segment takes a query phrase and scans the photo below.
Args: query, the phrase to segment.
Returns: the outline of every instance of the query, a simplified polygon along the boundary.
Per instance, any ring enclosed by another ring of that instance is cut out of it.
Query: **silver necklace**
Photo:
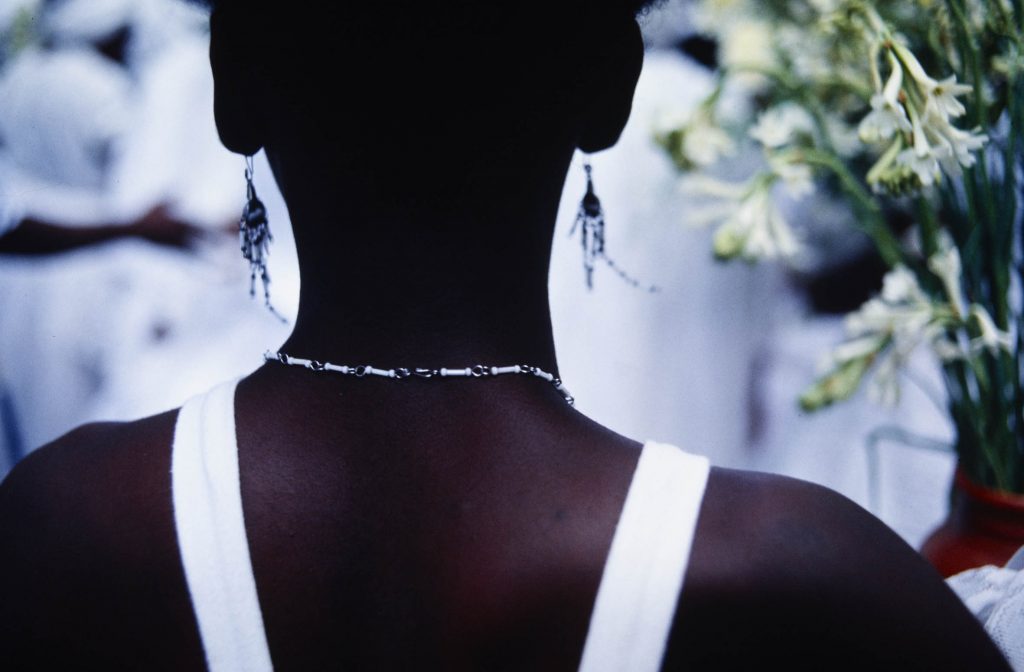
[[[522,374],[535,376],[551,384],[564,398],[569,405],[574,405],[574,399],[560,379],[536,366],[524,365],[515,365],[502,367],[479,365],[463,368],[399,368],[383,369],[368,365],[349,366],[309,359],[294,357],[280,351],[276,352],[266,351],[263,359],[268,362],[278,362],[286,365],[303,367],[316,372],[331,372],[361,378],[372,376],[401,380],[413,378],[427,379],[453,377],[479,378],[510,374]]]

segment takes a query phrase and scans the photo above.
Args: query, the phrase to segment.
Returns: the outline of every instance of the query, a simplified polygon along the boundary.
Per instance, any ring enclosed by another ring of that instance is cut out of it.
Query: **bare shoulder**
[[[746,669],[756,662],[775,661],[789,669],[1005,670],[1009,669],[976,621],[944,583],[939,575],[892,531],[852,501],[822,486],[780,476],[714,469],[709,479],[685,586],[673,630],[666,669]]]
[[[138,607],[147,602],[180,610],[184,585],[177,557],[170,486],[170,448],[176,414],[171,412],[130,423],[101,423],[82,426],[30,454],[0,484],[0,602],[0,642],[5,650],[32,656],[68,655],[115,665],[110,655],[130,655],[135,645],[125,647],[123,641],[134,639],[137,646],[159,646],[150,635],[159,617]],[[112,637],[118,637],[120,647],[108,646]]]
[[[156,468],[163,462],[169,471],[169,455],[175,412],[170,412],[129,423],[94,423],[81,426],[33,452],[18,464],[0,485],[0,529],[6,532],[23,528],[31,529],[39,537],[67,532],[64,528],[84,524],[94,529],[108,522],[122,523],[118,511],[121,506],[145,507],[156,487],[170,485],[154,483],[154,479],[165,480]]]

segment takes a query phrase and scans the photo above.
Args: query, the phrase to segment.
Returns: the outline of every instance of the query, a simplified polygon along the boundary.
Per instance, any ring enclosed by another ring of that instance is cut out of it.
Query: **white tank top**
[[[214,672],[259,672],[273,670],[263,623],[244,524],[239,477],[234,416],[235,380],[190,400],[181,409],[176,426],[172,451],[172,490],[178,545],[209,671]],[[579,669],[583,672],[655,672],[660,669],[684,577],[709,470],[707,458],[692,455],[666,444],[647,442],[643,447],[610,548],[594,604]]]

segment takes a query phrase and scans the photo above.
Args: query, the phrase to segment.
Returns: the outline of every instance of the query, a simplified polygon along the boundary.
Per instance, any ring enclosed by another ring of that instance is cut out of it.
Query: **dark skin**
[[[444,381],[352,380],[269,364],[239,383],[235,409],[243,505],[256,580],[273,661],[277,669],[571,670],[577,667],[603,565],[641,446],[574,412],[554,389],[526,377]],[[636,24],[626,17],[601,27],[601,86],[585,93],[608,104],[574,106],[546,128],[494,140],[480,160],[479,136],[441,138],[451,153],[431,156],[432,172],[421,173],[415,157],[398,170],[421,175],[416,183],[373,179],[387,164],[350,135],[342,157],[330,128],[285,106],[254,115],[246,102],[252,63],[235,57],[232,16],[214,14],[211,54],[217,86],[217,121],[228,148],[243,152],[264,145],[292,212],[303,275],[299,318],[284,351],[330,361],[419,366],[528,362],[557,372],[546,294],[546,267],[560,187],[574,148],[598,150],[613,143],[625,122],[642,55]],[[834,492],[788,479],[713,469],[663,669],[837,669],[1008,670],[977,623],[924,561],[874,518]],[[202,669],[202,652],[176,548],[168,469],[176,411],[132,423],[89,425],[25,459],[0,488],[0,649],[16,661],[101,669]],[[344,223],[337,216],[338,189],[346,196]]]
[[[43,256],[69,252],[105,243],[135,238],[163,246],[184,251],[194,248],[203,233],[201,229],[172,215],[166,205],[157,205],[137,220],[128,224],[98,224],[81,227],[70,227],[34,218],[26,218],[6,234],[0,237],[0,254],[12,254],[28,256]]]

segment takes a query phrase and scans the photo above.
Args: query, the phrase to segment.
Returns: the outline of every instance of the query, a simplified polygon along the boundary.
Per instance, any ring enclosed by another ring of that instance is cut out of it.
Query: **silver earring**
[[[265,206],[257,196],[253,181],[254,158],[250,155],[245,158],[246,163],[245,176],[247,188],[247,198],[239,224],[240,243],[242,255],[250,263],[250,296],[255,297],[255,286],[257,275],[262,282],[265,305],[272,314],[283,322],[287,321],[271,306],[269,290],[270,279],[266,264],[272,238]]]
[[[605,218],[601,203],[595,192],[592,174],[593,170],[588,157],[584,157],[583,162],[587,183],[585,193],[581,201],[574,224],[570,232],[570,236],[574,235],[578,227],[581,232],[581,240],[583,251],[583,262],[587,287],[592,290],[593,286],[593,272],[597,260],[601,260],[627,283],[637,288],[642,288],[649,292],[658,292],[659,288],[652,285],[644,285],[621,269],[605,252]]]

